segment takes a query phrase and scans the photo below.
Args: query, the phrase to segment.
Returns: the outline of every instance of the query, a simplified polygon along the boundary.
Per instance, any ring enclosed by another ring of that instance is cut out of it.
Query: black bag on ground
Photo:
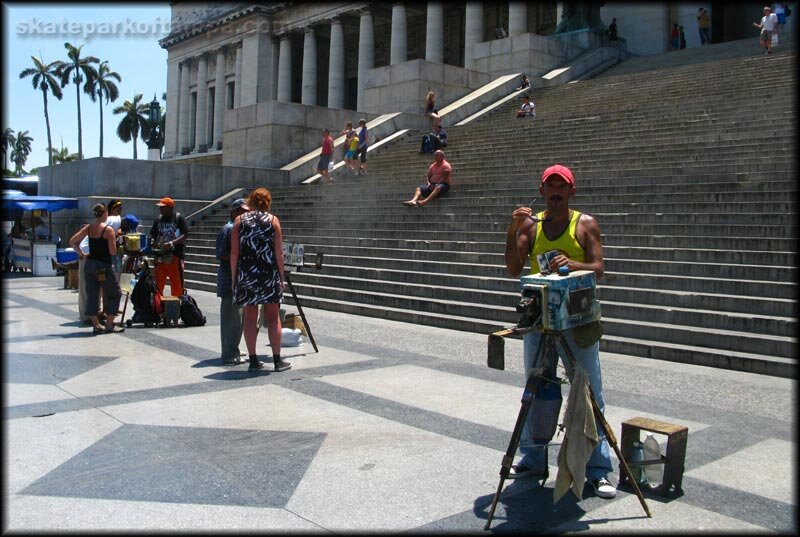
[[[188,293],[184,291],[180,298],[180,318],[186,326],[202,326],[206,324],[206,317],[203,315],[194,298],[188,295]]]

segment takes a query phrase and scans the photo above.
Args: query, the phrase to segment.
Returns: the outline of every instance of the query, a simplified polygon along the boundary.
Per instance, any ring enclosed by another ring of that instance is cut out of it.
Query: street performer
[[[546,210],[534,216],[531,207],[519,207],[512,212],[512,221],[507,232],[505,259],[507,271],[512,277],[519,277],[523,270],[526,258],[530,260],[532,274],[538,272],[537,255],[553,250],[560,252],[550,260],[550,270],[557,274],[560,266],[567,266],[570,271],[583,270],[594,271],[598,280],[603,276],[604,268],[600,228],[596,218],[569,208],[570,198],[576,194],[575,182],[571,169],[556,163],[543,171],[539,191],[546,204]],[[601,330],[598,322],[565,330],[563,334],[578,364],[584,369],[598,406],[604,413],[604,403],[599,354],[599,342]],[[587,461],[585,475],[596,495],[602,498],[614,498],[617,490],[606,477],[612,469],[608,442],[598,425],[599,441]],[[521,460],[511,467],[509,478],[518,478],[544,474],[547,468],[544,449],[532,447],[531,432],[527,420],[520,439]],[[524,334],[524,361],[526,374],[530,374],[542,334],[534,330]],[[563,363],[567,363],[564,349],[557,343],[556,349]]]

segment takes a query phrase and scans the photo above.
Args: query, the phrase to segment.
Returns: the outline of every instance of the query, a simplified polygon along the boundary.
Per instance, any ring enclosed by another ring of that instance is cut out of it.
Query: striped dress
[[[275,229],[273,225],[273,215],[260,211],[252,211],[241,215],[239,231],[240,243],[234,303],[238,305],[257,305],[269,303],[281,303],[283,298],[281,283],[275,252]]]

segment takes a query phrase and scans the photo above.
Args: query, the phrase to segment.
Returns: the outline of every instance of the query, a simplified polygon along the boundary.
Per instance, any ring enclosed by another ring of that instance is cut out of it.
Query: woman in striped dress
[[[264,368],[257,356],[256,345],[258,330],[258,306],[263,305],[273,357],[275,371],[283,371],[291,368],[291,364],[280,357],[281,341],[281,325],[279,317],[279,305],[283,299],[283,289],[285,285],[281,227],[278,218],[270,213],[271,195],[266,188],[258,188],[249,196],[247,203],[251,210],[237,217],[234,222],[232,231],[230,260],[233,286],[234,303],[243,307],[244,338],[248,351],[251,371]]]

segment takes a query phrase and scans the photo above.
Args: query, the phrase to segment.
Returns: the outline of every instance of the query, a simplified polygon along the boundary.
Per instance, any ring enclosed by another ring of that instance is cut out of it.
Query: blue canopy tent
[[[48,229],[52,230],[52,212],[59,211],[65,209],[78,209],[78,199],[53,196],[20,196],[12,192],[3,191],[2,204],[3,218],[11,220],[16,216],[13,215],[26,211],[31,211],[31,228],[34,229],[34,221],[33,210],[46,210],[48,214]],[[31,240],[29,245],[20,247],[25,249],[27,255],[20,255],[19,257],[27,262],[26,264],[34,265],[37,249],[34,244],[35,240]],[[53,250],[53,258],[56,255],[55,246],[50,246]]]

